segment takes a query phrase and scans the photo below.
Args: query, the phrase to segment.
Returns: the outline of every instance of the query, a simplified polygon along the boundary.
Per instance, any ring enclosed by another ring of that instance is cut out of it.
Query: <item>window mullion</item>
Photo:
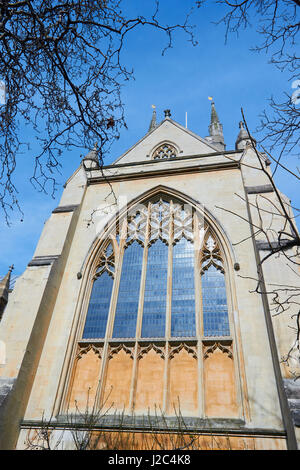
[[[200,339],[202,328],[201,301],[200,286],[201,282],[200,265],[201,241],[198,226],[199,228],[199,220],[197,215],[195,211],[194,216],[194,259],[194,271],[195,293],[195,308],[196,330],[196,336],[198,340]]]
[[[82,310],[85,311],[85,314],[81,321],[81,324],[78,330],[79,332],[77,339],[79,341],[82,339],[83,333],[87,319],[88,309],[93,286],[93,282],[94,282],[92,278],[95,270],[93,265],[90,273],[89,274],[89,278],[87,282],[87,287],[85,297],[82,306]]]
[[[172,294],[172,283],[173,253],[173,203],[174,202],[170,201],[170,208],[169,231],[169,235],[168,239],[169,243],[168,250],[168,263],[167,286],[167,291],[166,312],[166,321],[165,332],[166,340],[170,340],[171,336],[171,316]]]
[[[121,236],[121,234],[125,234],[126,224],[126,220],[124,220],[123,226],[121,230],[119,245],[118,255],[115,252],[115,274],[110,306],[104,343],[102,354],[102,361],[100,373],[99,378],[99,387],[95,401],[97,405],[96,409],[101,409],[102,405],[106,398],[104,394],[108,361],[109,342],[108,342],[112,335],[112,330],[113,326],[119,287],[122,268],[123,257],[124,253],[124,247],[126,238]]]
[[[169,365],[169,342],[171,335],[171,309],[172,287],[172,268],[173,246],[173,202],[170,200],[169,230],[168,243],[168,263],[167,286],[166,313],[165,338],[166,336],[165,353],[164,376],[163,401],[163,412],[167,412],[169,405]]]
[[[102,360],[99,377],[99,383],[98,381],[99,386],[95,397],[95,405],[96,403],[95,409],[99,411],[102,407],[103,402],[104,402],[106,397],[104,397],[105,383],[105,376],[107,364],[107,360],[108,344],[109,343],[105,342],[103,347],[102,354]]]
[[[202,333],[203,329],[202,314],[201,301],[201,270],[200,259],[202,247],[203,240],[202,240],[199,228],[200,223],[199,218],[196,212],[194,214],[194,269],[195,291],[195,304],[196,326],[197,348],[197,362],[198,384],[198,413],[200,417],[204,417],[204,404],[203,381],[203,348],[201,338]]]
[[[203,306],[203,301],[202,280],[202,266],[203,252],[206,235],[208,228],[206,227],[202,236],[202,238],[200,242],[201,244],[199,251],[198,265],[199,285],[198,291],[200,306],[199,317],[200,315],[200,323],[199,321],[200,327],[200,336],[202,341],[205,337],[204,336],[204,327]]]
[[[197,347],[198,369],[198,412],[200,417],[203,417],[205,414],[204,388],[204,368],[203,351],[203,347],[202,340],[198,340],[197,343]]]
[[[146,278],[147,265],[148,253],[148,248],[149,238],[150,226],[151,208],[152,204],[150,202],[148,205],[147,223],[146,224],[144,238],[144,248],[143,257],[142,270],[140,284],[139,302],[136,329],[136,337],[138,340],[141,336],[142,321],[144,301],[145,288]]]
[[[135,343],[134,352],[134,356],[132,369],[132,373],[130,389],[129,408],[130,411],[131,409],[131,412],[134,412],[135,403],[136,389],[137,382],[138,362],[138,356],[139,346],[137,342]]]
[[[105,341],[108,341],[112,336],[114,322],[115,318],[115,314],[118,297],[119,291],[120,281],[122,270],[123,260],[125,248],[126,240],[126,230],[127,222],[125,218],[122,227],[120,237],[119,250],[118,259],[115,264],[116,266],[115,273],[115,277],[109,314],[108,319],[107,329],[106,330]]]
[[[163,407],[162,409],[163,413],[166,413],[168,409],[169,401],[169,343],[167,340],[165,343],[164,369],[163,386]]]
[[[172,211],[170,202],[169,211],[168,238],[167,242],[168,246],[168,261],[167,278],[166,301],[165,314],[166,318],[165,323],[165,336],[168,337],[170,336],[170,326],[171,304],[170,299],[171,295],[172,279],[172,245],[171,241],[172,237],[172,230],[171,215]],[[169,373],[168,354],[168,343],[166,340],[165,345],[165,357],[163,377],[163,398],[162,409],[164,413],[168,407],[168,391],[169,387],[168,380]],[[148,252],[149,240],[151,236],[150,229],[151,231],[151,211],[149,211],[148,218],[148,222],[147,226],[148,228],[146,236],[147,238],[147,245],[145,248],[145,262],[144,267],[146,272],[147,267]],[[144,301],[144,295],[146,284],[146,273],[144,271],[143,288],[144,289],[143,296]],[[140,322],[140,330],[141,332],[142,319],[141,317]],[[160,228],[157,235],[159,238]],[[143,308],[144,303],[143,301],[142,307]],[[150,207],[152,210],[152,205]]]
[[[149,231],[151,208],[151,203],[149,203],[148,206],[147,221],[145,229],[144,240],[144,246],[143,257],[142,270],[140,282],[139,302],[138,309],[136,328],[136,333],[133,365],[130,390],[130,394],[129,409],[134,413],[136,390],[137,383],[138,363],[138,354],[139,346],[137,342],[141,335],[142,320],[144,299],[147,262],[148,251]]]

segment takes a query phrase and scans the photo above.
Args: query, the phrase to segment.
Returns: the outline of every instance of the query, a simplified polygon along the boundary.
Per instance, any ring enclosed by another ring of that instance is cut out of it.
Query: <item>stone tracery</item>
[[[162,144],[154,151],[152,158],[155,160],[166,159],[174,158],[177,157],[177,151],[175,147],[171,144],[166,142]]]

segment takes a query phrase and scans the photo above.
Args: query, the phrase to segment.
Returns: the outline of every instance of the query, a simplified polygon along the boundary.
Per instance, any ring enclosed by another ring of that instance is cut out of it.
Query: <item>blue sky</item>
[[[196,35],[200,45],[193,47],[182,32],[177,33],[172,48],[162,57],[161,52],[166,43],[166,38],[163,34],[148,27],[138,29],[128,38],[124,55],[124,62],[134,69],[135,80],[129,81],[123,89],[123,98],[128,129],[123,129],[120,140],[113,144],[110,154],[106,156],[106,164],[111,163],[145,134],[148,129],[152,112],[151,104],[156,104],[158,121],[163,120],[163,110],[169,108],[175,121],[185,126],[185,113],[188,112],[188,128],[203,137],[207,136],[210,116],[210,103],[207,96],[213,96],[219,117],[223,125],[226,146],[228,150],[234,149],[235,141],[239,131],[238,124],[241,119],[240,107],[243,107],[249,127],[254,132],[259,123],[259,116],[268,104],[268,99],[273,94],[277,96],[284,92],[292,94],[291,83],[287,74],[279,71],[272,65],[268,64],[268,56],[264,53],[257,54],[250,51],[250,47],[258,43],[259,39],[254,26],[248,30],[240,32],[239,37],[231,35],[227,44],[224,43],[224,25],[215,26],[212,22],[222,16],[222,8],[209,1],[209,6],[196,12],[191,21],[197,24]],[[78,149],[63,154],[61,173],[56,176],[61,188],[54,199],[35,190],[29,181],[33,171],[32,151],[39,148],[37,143],[32,139],[32,150],[17,156],[17,168],[15,179],[24,216],[22,223],[18,213],[13,217],[11,226],[7,227],[4,220],[0,220],[0,276],[6,273],[9,265],[15,263],[15,275],[21,274],[32,257],[44,223],[58,204],[63,189],[62,185],[80,164],[82,152]],[[187,5],[192,5],[193,1],[163,0],[162,18],[167,22],[180,22]],[[300,207],[299,184],[285,172],[279,172],[276,179],[279,188],[291,198],[294,206]],[[287,156],[285,161],[291,169],[300,165],[296,158]],[[140,8],[149,7],[150,2],[144,0],[138,3]],[[131,3],[133,14],[137,13],[136,6]]]

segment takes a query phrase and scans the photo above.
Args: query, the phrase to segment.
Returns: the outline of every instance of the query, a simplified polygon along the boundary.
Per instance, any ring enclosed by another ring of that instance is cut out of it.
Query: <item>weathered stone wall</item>
[[[234,384],[227,398],[232,417],[237,411],[244,429],[258,429],[261,437],[246,436],[247,445],[257,448],[285,448],[285,440],[281,398],[278,392],[278,378],[275,373],[269,337],[266,326],[264,305],[261,296],[251,292],[256,286],[257,268],[256,254],[249,225],[246,194],[251,195],[251,188],[266,187],[269,181],[257,170],[238,167],[241,153],[213,154],[189,158],[188,156],[204,153],[208,154],[214,150],[190,133],[167,121],[162,127],[152,133],[123,156],[116,165],[100,171],[87,172],[88,182],[82,167],[69,179],[59,206],[51,216],[45,227],[33,259],[22,277],[18,281],[0,326],[0,338],[7,342],[7,366],[0,370],[1,376],[16,379],[14,391],[6,402],[2,448],[14,447],[18,434],[18,420],[40,420],[43,414],[47,418],[61,414],[67,401],[76,399],[75,394],[84,392],[79,380],[89,381],[96,359],[90,354],[78,360],[76,368],[71,370],[75,355],[75,344],[84,322],[83,316],[88,300],[85,294],[88,285],[91,263],[111,223],[113,216],[123,212],[128,204],[159,191],[164,191],[192,204],[198,211],[203,211],[208,222],[218,234],[225,251],[228,265],[229,306],[231,320],[234,326],[235,361],[233,366],[225,361],[226,375]],[[206,414],[223,413],[219,395],[212,390],[221,382],[212,376],[212,368],[208,365],[204,375],[208,375],[206,395],[215,397],[212,402],[196,389],[192,392],[179,384],[184,373],[171,376],[171,393],[185,396],[190,407],[186,412],[201,418],[207,403]],[[170,161],[151,161],[147,158],[154,146],[164,139],[174,141],[182,151],[178,159]],[[107,380],[127,372],[123,362],[116,360],[107,371]],[[277,327],[280,345],[284,348],[290,340],[282,333],[284,326]],[[153,364],[158,368],[157,358],[150,354],[145,363],[150,375]],[[118,393],[126,403],[129,384],[124,381]],[[244,437],[231,436],[232,447],[239,448],[242,444]],[[146,387],[149,376],[145,377],[145,371],[139,370],[137,380]],[[183,358],[190,375],[194,373],[193,364],[190,359]],[[142,410],[143,400],[151,402],[151,397],[146,394],[144,398],[137,399],[137,404]],[[23,445],[25,429],[19,439],[19,449]],[[235,263],[239,264],[239,272],[232,269]],[[158,388],[155,400],[159,400],[161,392]],[[70,395],[70,384],[74,384],[73,395]],[[198,395],[200,406],[196,405],[195,394]],[[84,361],[88,368],[80,368]],[[268,434],[270,429],[278,436]],[[252,162],[251,150],[248,159]]]
[[[56,299],[78,218],[78,211],[73,211],[72,216],[68,216],[68,228],[60,213],[56,215],[56,222],[50,222],[56,226],[55,236],[57,243],[56,248],[45,256],[37,256],[31,261],[30,265],[18,280],[10,299],[0,326],[0,339],[6,344],[6,360],[0,371],[2,378],[8,377],[14,380],[14,386],[2,404],[0,411],[0,448],[7,449],[14,448],[18,437],[19,429],[19,422],[23,419],[27,404],[38,368],[40,359]],[[45,247],[47,236],[51,247],[53,232],[45,227],[42,243]]]

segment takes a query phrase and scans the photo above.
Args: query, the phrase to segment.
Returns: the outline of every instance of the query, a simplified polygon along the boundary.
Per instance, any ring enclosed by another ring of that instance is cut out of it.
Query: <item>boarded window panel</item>
[[[136,242],[135,242],[127,248],[124,253],[121,277],[120,282],[118,298],[116,309],[113,333],[113,338],[130,338],[135,337],[136,331],[136,324],[138,309],[141,274],[143,257],[143,248]]]
[[[205,407],[206,415],[210,417],[237,417],[238,410],[237,409],[234,364],[233,359],[229,357],[227,353],[218,348],[204,360],[204,375],[205,397]]]
[[[146,278],[143,312],[142,331],[142,337],[165,337],[165,331],[166,306],[167,288],[168,256],[168,247],[161,240],[157,240],[153,246],[149,247],[148,254]]]
[[[121,411],[128,408],[130,396],[130,391],[133,361],[130,356],[122,348],[118,353],[113,355],[110,359],[108,363],[107,375],[105,388],[104,399],[103,398],[105,409],[110,409],[108,413],[113,414],[117,410]]]
[[[152,349],[139,360],[138,366],[137,387],[135,405],[135,410],[147,415],[148,411],[150,407],[150,412],[154,412],[156,407],[157,412],[162,409],[163,403],[163,388],[164,366],[164,360]]]
[[[194,244],[184,238],[182,238],[173,248],[173,263],[172,286],[172,305],[171,328],[171,337],[191,337],[195,336],[195,299],[194,276]]]
[[[91,349],[87,353],[83,354],[82,357],[77,360],[75,367],[74,378],[70,398],[69,407],[70,411],[76,411],[76,403],[79,411],[84,412],[88,403],[90,411],[93,407],[95,398],[99,379],[101,364],[101,360],[97,354]]]
[[[103,338],[105,335],[106,327],[110,304],[113,283],[113,279],[107,272],[103,272],[101,276],[94,281],[85,325],[83,334],[83,338]]]
[[[168,414],[175,415],[174,406],[177,411],[180,406],[180,413],[184,416],[194,416],[198,411],[198,375],[197,360],[183,348],[180,352],[174,355],[170,362],[170,390],[169,407]]]
[[[202,287],[203,309],[204,336],[229,336],[230,334],[227,303],[225,282],[224,275],[212,265],[202,274]]]

